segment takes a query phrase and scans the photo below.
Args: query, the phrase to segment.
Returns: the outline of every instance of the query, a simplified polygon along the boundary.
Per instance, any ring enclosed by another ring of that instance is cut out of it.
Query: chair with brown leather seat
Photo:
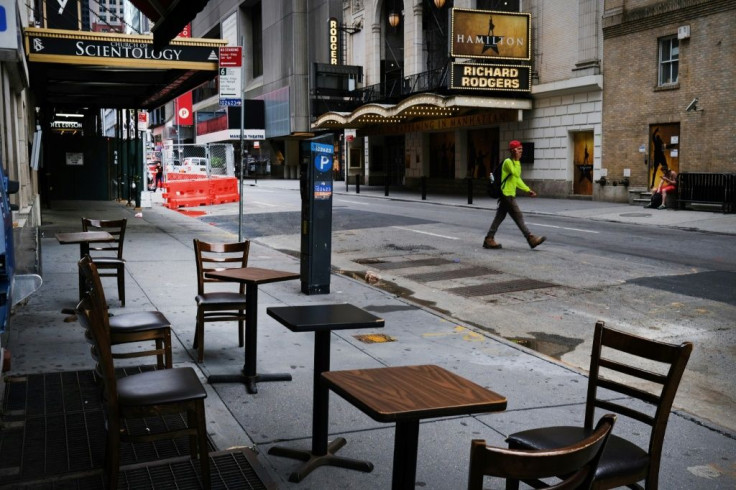
[[[206,322],[238,321],[238,329],[239,346],[244,347],[244,335],[246,299],[245,292],[245,284],[239,284],[237,290],[232,290],[236,284],[205,277],[206,272],[219,271],[228,268],[242,268],[247,267],[250,241],[231,243],[211,243],[193,239],[197,271],[197,295],[195,299],[197,306],[197,316],[193,348],[197,349],[197,361],[202,363],[204,354],[204,327]],[[218,290],[212,290],[216,284]]]
[[[107,303],[96,264],[88,255],[79,261],[80,274],[84,277],[86,288],[86,293],[94,296],[95,301],[105,306],[103,313],[105,323],[109,329],[110,345],[118,345],[154,341],[153,349],[133,350],[112,353],[112,357],[116,359],[125,359],[152,356],[157,356],[157,368],[171,368],[173,364],[171,338],[171,323],[160,311],[146,311],[125,313],[108,316]]]
[[[609,328],[600,320],[595,326],[584,421],[584,427],[567,426],[549,427],[528,430],[510,435],[507,439],[510,449],[546,449],[568,445],[585,438],[592,429],[595,408],[613,412],[650,426],[648,447],[644,449],[614,433],[609,439],[596,472],[593,488],[604,489],[626,486],[633,488],[643,488],[637,483],[644,480],[646,490],[657,490],[663,442],[670,411],[681,379],[693,348],[693,343],[685,342],[678,345],[651,340]],[[600,392],[598,388],[617,393],[624,397],[611,398],[610,393]]]
[[[204,400],[207,394],[194,369],[188,367],[142,372],[117,379],[111,354],[109,332],[104,320],[106,306],[95,300],[91,294],[87,294],[77,307],[77,316],[93,345],[91,350],[93,359],[97,362],[96,371],[101,381],[102,395],[107,428],[104,465],[107,489],[117,489],[120,461],[120,441],[138,443],[188,436],[190,458],[200,458],[200,471],[204,488],[210,489],[210,474]],[[151,424],[146,424],[146,429],[139,432],[128,428],[134,425],[124,423],[131,419],[167,416],[173,414],[187,414],[185,424],[164,424],[164,430],[151,432]]]
[[[485,446],[485,440],[474,439],[471,444],[468,490],[483,490],[484,475],[506,479],[506,490],[518,489],[519,482],[532,480],[540,484],[534,488],[543,488],[552,487],[561,490],[590,489],[598,463],[616,419],[616,415],[608,414],[601,418],[593,432],[585,439],[568,446],[547,450],[518,450]],[[546,483],[543,479],[551,482]]]
[[[125,260],[123,257],[123,249],[127,219],[105,220],[82,218],[82,227],[83,231],[104,231],[110,233],[116,241],[91,244],[89,251],[90,255],[95,262],[100,273],[101,277],[115,277],[117,281],[118,297],[122,306],[125,306]]]

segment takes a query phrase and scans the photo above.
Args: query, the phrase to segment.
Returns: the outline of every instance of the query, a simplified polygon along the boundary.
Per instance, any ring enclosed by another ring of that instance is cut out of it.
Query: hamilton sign
[[[450,44],[452,57],[486,59],[501,59],[530,60],[531,51],[530,38],[531,15],[526,13],[519,13],[499,12],[480,10],[471,10],[452,8],[451,37]]]

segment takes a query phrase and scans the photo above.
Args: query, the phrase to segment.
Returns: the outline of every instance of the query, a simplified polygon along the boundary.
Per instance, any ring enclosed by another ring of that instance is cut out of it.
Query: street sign
[[[221,106],[241,106],[242,72],[242,46],[227,46],[219,48],[219,97]]]

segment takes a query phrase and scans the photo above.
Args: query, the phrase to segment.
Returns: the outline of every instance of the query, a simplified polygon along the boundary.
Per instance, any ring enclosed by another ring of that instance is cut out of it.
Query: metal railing
[[[683,172],[678,175],[678,207],[683,210],[687,204],[698,204],[719,205],[725,214],[736,211],[736,174],[714,173],[695,173]]]

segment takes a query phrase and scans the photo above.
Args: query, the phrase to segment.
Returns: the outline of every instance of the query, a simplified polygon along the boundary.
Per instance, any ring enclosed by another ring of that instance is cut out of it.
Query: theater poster
[[[574,166],[573,185],[573,193],[577,195],[592,195],[593,185],[593,167],[594,157],[593,134],[592,130],[591,131],[578,132],[573,134],[573,162]]]

